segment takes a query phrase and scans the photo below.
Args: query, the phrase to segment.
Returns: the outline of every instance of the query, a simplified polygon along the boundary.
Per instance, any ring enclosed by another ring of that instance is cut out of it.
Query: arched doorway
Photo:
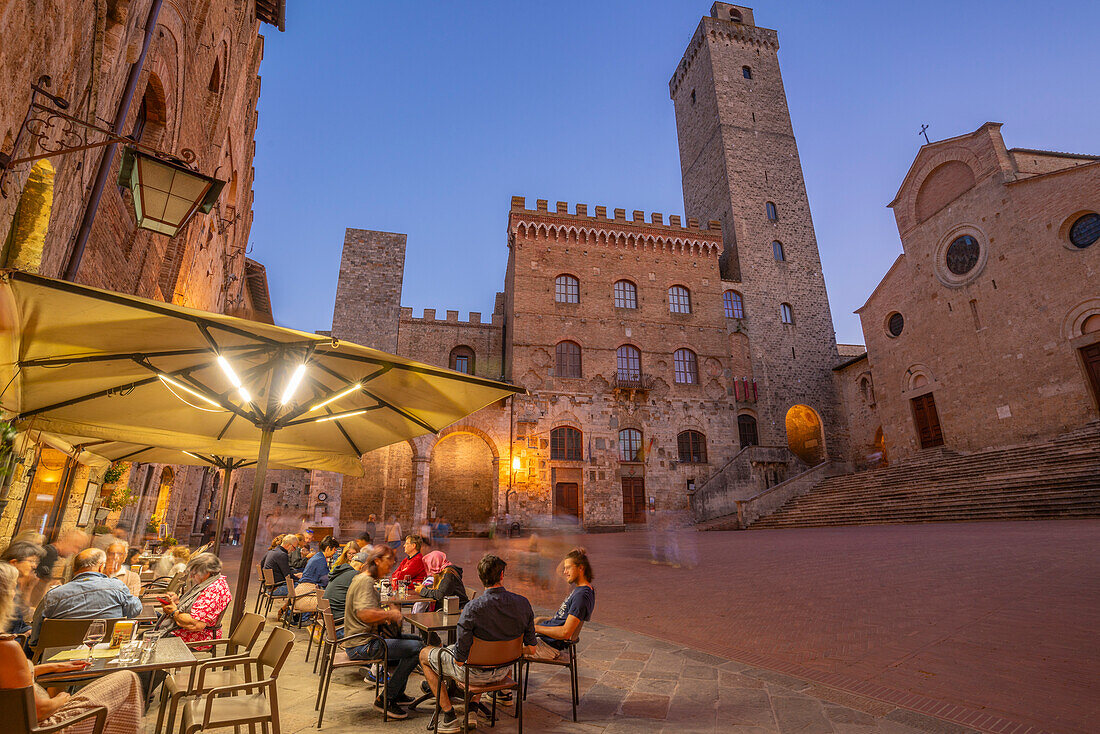
[[[487,522],[492,511],[494,468],[492,451],[483,438],[473,434],[456,432],[443,437],[434,447],[430,463],[427,508],[436,507],[438,517],[446,518],[456,530],[479,528]]]
[[[794,405],[787,412],[785,422],[789,450],[810,466],[815,466],[823,461],[826,455],[824,443],[823,431],[821,419],[813,409],[805,405]]]
[[[40,266],[53,203],[54,168],[48,160],[44,159],[34,163],[20,197],[11,225],[4,242],[0,266],[7,268],[15,268],[36,273]]]

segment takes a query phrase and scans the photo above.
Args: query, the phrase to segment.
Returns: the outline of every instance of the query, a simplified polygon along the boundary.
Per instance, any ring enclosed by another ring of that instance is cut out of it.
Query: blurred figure
[[[165,553],[161,557],[154,566],[154,578],[172,577],[184,570],[190,558],[190,551],[188,546],[178,545],[172,547]]]
[[[105,551],[106,561],[103,573],[110,578],[116,578],[123,582],[134,596],[141,597],[141,585],[140,576],[132,571],[124,562],[128,552],[126,546],[120,543],[112,543]]]
[[[386,534],[385,539],[387,544],[395,550],[401,545],[402,539],[402,528],[395,515],[391,515],[390,520],[386,527]]]
[[[36,571],[45,552],[39,544],[25,540],[14,540],[0,556],[0,562],[15,568],[18,573],[14,601],[14,612],[6,624],[0,623],[0,630],[18,635],[31,629],[28,621],[30,614],[30,607],[27,601],[29,592],[33,591],[37,582]]]
[[[96,535],[92,542],[92,546],[101,550],[105,550],[107,546],[115,542],[121,542],[129,546],[129,536],[131,531],[131,527],[129,523],[125,521],[119,520],[111,531],[105,534]]]
[[[376,515],[372,513],[368,516],[368,520],[365,524],[364,531],[373,539],[377,534],[377,522]]]
[[[330,577],[328,564],[340,547],[339,543],[330,536],[320,542],[320,552],[313,555],[306,564],[300,582],[295,587],[295,592],[298,597],[294,603],[293,611],[309,613],[316,611],[317,600],[314,592],[327,586]]]
[[[305,567],[309,559],[313,555],[308,549],[310,540],[312,536],[312,530],[308,534],[304,533],[299,533],[291,536],[296,539],[296,545],[290,554],[290,565],[292,570],[296,572],[301,572]]]

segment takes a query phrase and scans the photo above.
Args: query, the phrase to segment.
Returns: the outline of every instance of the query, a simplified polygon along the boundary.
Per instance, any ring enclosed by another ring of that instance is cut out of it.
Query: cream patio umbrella
[[[239,618],[247,591],[266,469],[273,454],[285,465],[360,475],[362,453],[426,433],[435,433],[460,418],[523,389],[397,357],[384,352],[322,336],[102,290],[17,271],[3,271],[0,282],[0,406],[19,426],[91,440],[117,441],[212,456],[256,457],[256,473],[237,587],[233,623]]]

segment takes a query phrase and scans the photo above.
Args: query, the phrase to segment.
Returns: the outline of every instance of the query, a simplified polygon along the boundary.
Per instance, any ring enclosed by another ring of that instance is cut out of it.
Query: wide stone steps
[[[1100,422],[1042,443],[961,455],[940,447],[921,454],[903,464],[876,470],[825,479],[807,494],[794,499],[769,516],[751,525],[754,529],[848,525],[1086,517],[1100,517]]]

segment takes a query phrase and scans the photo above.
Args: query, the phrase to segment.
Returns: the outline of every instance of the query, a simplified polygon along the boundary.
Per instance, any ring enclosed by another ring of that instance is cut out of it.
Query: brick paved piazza
[[[1054,731],[1095,732],[1100,709],[1100,521],[1061,521],[879,526],[743,532],[681,532],[676,536],[684,568],[651,564],[651,537],[644,533],[586,536],[578,540],[587,546],[595,565],[598,600],[595,619],[604,624],[644,633],[713,654],[960,720],[959,707]],[[542,544],[563,547],[570,539],[549,538]],[[455,540],[455,553],[477,555]],[[544,604],[553,602],[527,587]],[[507,541],[516,548],[525,541]]]
[[[510,560],[508,586],[528,594],[537,608],[555,607],[565,589],[553,576],[555,560],[576,541],[586,545],[594,564],[598,594],[596,615],[582,637],[580,725],[568,721],[568,677],[534,674],[526,730],[545,732],[893,732],[1095,732],[1100,702],[1100,521],[1062,521],[865,527],[711,533],[688,531],[655,539],[645,532],[540,538],[538,556],[530,552],[530,539],[450,541],[448,553],[467,569],[468,584],[477,588],[474,560],[491,547]],[[423,731],[424,717],[383,727],[350,670],[336,674],[324,731]],[[312,693],[316,686],[297,644],[284,683],[284,733],[313,730]],[[681,567],[652,563],[652,540],[658,553],[678,547]],[[505,719],[501,730],[514,732],[514,723]]]

